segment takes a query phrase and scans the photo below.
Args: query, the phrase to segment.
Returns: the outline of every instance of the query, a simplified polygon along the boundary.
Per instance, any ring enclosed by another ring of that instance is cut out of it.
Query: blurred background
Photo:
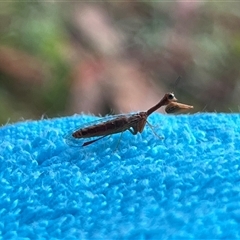
[[[79,2],[13,2],[0,2],[0,123],[15,122],[24,119],[39,119],[43,117],[56,117],[70,115],[77,113],[105,114],[147,110],[159,101],[165,92],[173,91],[180,102],[194,105],[194,112],[239,112],[240,88],[240,2],[216,2],[187,1],[155,2],[113,1],[97,3]],[[179,75],[183,78],[176,84],[176,80]]]

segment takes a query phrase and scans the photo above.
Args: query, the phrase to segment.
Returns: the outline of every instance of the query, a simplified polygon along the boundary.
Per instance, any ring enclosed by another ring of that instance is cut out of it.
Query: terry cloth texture
[[[129,131],[122,134],[116,134],[98,141],[86,147],[68,145],[63,137],[71,130],[82,124],[97,119],[90,116],[77,116],[37,121],[26,121],[0,128],[0,234],[3,239],[168,239],[194,238],[201,239],[240,239],[240,114],[201,114],[173,116],[154,114],[148,119],[155,132],[147,125],[142,134],[132,135]]]

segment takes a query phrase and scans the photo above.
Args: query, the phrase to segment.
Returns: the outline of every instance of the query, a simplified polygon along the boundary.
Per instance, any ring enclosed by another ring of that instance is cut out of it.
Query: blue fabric
[[[214,238],[235,239],[240,239],[240,114],[203,114],[172,116],[157,114],[151,116],[149,120],[159,138],[154,134],[148,125],[142,133],[134,136],[129,132],[122,134],[116,134],[85,147],[77,146],[72,146],[66,143],[64,136],[77,126],[96,119],[90,116],[77,116],[46,120],[21,122],[16,124],[3,126],[0,130],[0,233],[3,239],[139,239],[186,239],[193,238],[210,239]]]

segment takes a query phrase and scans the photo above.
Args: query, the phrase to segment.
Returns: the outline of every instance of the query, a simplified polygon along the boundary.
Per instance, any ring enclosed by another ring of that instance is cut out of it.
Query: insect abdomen
[[[118,118],[120,119],[116,119],[113,121],[109,121],[98,125],[92,126],[87,127],[79,130],[73,133],[72,136],[75,138],[84,138],[101,136],[111,134],[118,133],[126,130],[127,129],[122,126],[126,126],[127,120],[126,118]]]

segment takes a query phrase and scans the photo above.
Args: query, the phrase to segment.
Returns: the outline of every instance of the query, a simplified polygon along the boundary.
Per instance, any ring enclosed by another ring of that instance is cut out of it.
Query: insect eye
[[[174,94],[172,93],[170,93],[168,97],[170,100],[174,99]]]

